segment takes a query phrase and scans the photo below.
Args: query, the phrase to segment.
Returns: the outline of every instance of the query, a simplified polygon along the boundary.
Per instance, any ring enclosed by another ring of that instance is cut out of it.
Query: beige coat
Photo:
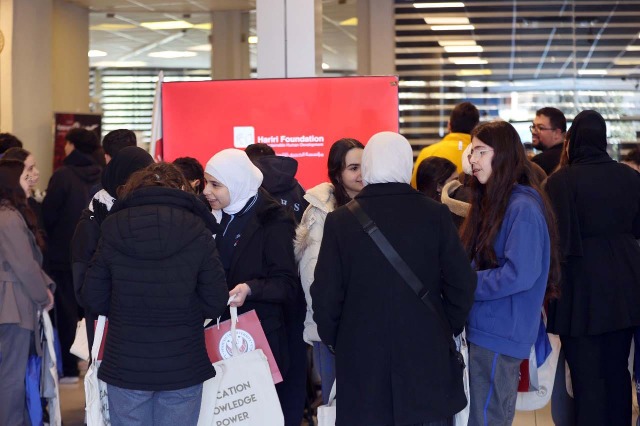
[[[0,205],[0,324],[14,324],[29,330],[35,330],[37,322],[37,311],[48,304],[48,295],[46,289],[50,288],[53,292],[54,283],[44,272],[41,267],[42,261],[42,254],[36,243],[35,237],[28,227],[21,214],[13,208],[5,205]]]
[[[307,191],[304,198],[310,203],[303,215],[302,220],[296,231],[296,237],[294,244],[296,259],[299,263],[299,271],[307,305],[307,311],[304,326],[303,339],[310,344],[321,341],[313,318],[312,299],[310,293],[310,287],[314,280],[314,273],[323,233],[324,222],[328,213],[334,210],[336,201],[333,193],[334,189],[332,184],[324,182]]]

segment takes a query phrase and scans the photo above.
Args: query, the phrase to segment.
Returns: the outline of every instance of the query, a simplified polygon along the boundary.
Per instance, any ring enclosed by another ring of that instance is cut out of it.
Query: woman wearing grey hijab
[[[352,425],[449,425],[454,414],[467,406],[462,381],[463,369],[450,349],[452,334],[461,332],[473,302],[476,277],[470,267],[447,208],[411,188],[412,150],[407,140],[395,132],[382,132],[373,136],[365,147],[362,160],[362,175],[366,186],[354,199],[372,220],[420,281],[439,316],[430,310],[395,270],[346,205],[328,214],[311,292],[314,315],[321,340],[335,351],[338,395],[337,423]]]

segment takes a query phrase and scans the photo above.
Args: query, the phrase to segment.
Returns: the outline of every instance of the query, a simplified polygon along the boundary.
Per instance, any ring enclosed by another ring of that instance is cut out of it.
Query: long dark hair
[[[43,250],[45,245],[42,233],[38,228],[36,216],[27,204],[27,196],[20,185],[20,178],[24,170],[24,163],[18,160],[10,159],[3,159],[0,163],[0,205],[13,207],[22,215],[29,229],[33,234],[36,240],[37,245]]]
[[[327,163],[329,180],[334,185],[334,194],[336,198],[336,207],[339,207],[349,202],[351,198],[347,193],[341,180],[341,175],[346,166],[345,160],[347,154],[350,150],[355,148],[364,149],[364,145],[356,139],[346,138],[342,138],[337,141],[331,146]]]
[[[493,245],[501,227],[513,187],[515,183],[531,187],[538,193],[543,202],[543,212],[547,224],[551,245],[551,253],[550,266],[547,284],[547,297],[555,297],[559,296],[560,262],[558,247],[558,235],[553,210],[547,197],[541,187],[542,182],[531,166],[517,132],[510,123],[502,121],[494,121],[478,125],[470,134],[495,150],[491,164],[492,172],[486,184],[480,184],[476,177],[471,180],[472,195],[471,207],[461,230],[461,239],[471,260],[475,260],[478,270],[494,268],[498,265]]]
[[[422,192],[432,199],[440,202],[440,194],[438,191],[438,186],[443,187],[445,183],[452,175],[456,170],[456,165],[447,159],[439,157],[428,157],[419,164],[416,174],[416,184],[418,191]]]

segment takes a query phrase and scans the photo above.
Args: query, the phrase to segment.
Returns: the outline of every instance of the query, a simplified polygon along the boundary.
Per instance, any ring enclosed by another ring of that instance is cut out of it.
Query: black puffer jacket
[[[203,319],[219,317],[225,308],[228,294],[223,268],[219,260],[212,233],[216,227],[213,217],[204,205],[192,195],[176,189],[148,187],[136,191],[128,197],[117,202],[102,226],[102,236],[95,256],[88,270],[83,288],[84,301],[89,311],[109,316],[109,326],[103,362],[98,377],[109,384],[128,389],[155,391],[181,389],[201,383],[214,376],[215,372],[206,353],[203,330]]]

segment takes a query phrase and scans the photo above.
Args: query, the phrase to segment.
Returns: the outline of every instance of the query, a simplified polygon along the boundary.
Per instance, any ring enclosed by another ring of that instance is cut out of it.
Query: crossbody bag
[[[452,337],[449,325],[445,318],[441,316],[433,304],[429,297],[430,291],[424,288],[422,283],[409,266],[401,257],[384,235],[375,223],[366,213],[354,198],[346,206],[357,219],[366,233],[368,234],[389,262],[418,297],[436,317],[448,338],[449,348],[455,358],[462,368],[466,367],[463,355],[457,350],[456,345]]]

